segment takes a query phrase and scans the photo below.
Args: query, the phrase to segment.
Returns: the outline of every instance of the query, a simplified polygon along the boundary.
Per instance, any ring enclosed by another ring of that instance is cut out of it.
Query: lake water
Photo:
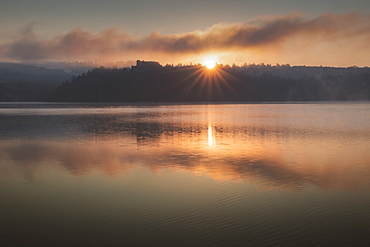
[[[0,105],[0,246],[370,246],[370,103],[293,104],[146,105],[32,104],[4,104]]]

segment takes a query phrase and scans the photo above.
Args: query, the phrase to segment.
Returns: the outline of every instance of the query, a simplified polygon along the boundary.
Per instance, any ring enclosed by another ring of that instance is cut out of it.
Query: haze
[[[293,1],[289,0],[271,1],[242,1],[234,0],[228,1],[210,0],[196,1],[140,0],[132,2],[109,0],[102,2],[98,1],[68,0],[62,2],[41,0],[30,1],[14,0],[2,4],[0,11],[0,61],[27,62],[54,61],[126,61],[139,59],[146,60],[156,60],[163,64],[168,63],[201,63],[205,56],[217,56],[220,63],[277,63],[297,65],[350,66],[368,66],[370,51],[370,2],[365,0],[351,1]]]

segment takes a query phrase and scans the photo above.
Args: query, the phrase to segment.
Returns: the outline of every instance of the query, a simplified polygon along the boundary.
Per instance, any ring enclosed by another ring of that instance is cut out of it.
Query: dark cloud
[[[143,52],[157,54],[185,55],[213,51],[230,51],[253,48],[277,49],[279,45],[292,38],[316,39],[320,42],[336,40],[348,42],[355,38],[366,39],[370,36],[370,16],[357,13],[337,14],[324,14],[314,18],[309,18],[298,12],[287,16],[262,18],[243,23],[223,23],[217,24],[203,31],[197,31],[181,34],[165,35],[155,32],[143,37],[138,37],[120,33],[114,29],[108,29],[96,34],[77,28],[65,34],[49,39],[43,39],[34,33],[31,25],[24,29],[18,37],[9,42],[0,44],[0,58],[6,59],[25,60],[60,59],[86,59],[107,58]]]

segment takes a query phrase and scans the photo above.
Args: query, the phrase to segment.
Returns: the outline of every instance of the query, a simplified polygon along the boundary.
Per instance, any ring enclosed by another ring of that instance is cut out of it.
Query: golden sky
[[[42,0],[37,0],[32,6],[21,0],[15,0],[14,3],[6,3],[0,11],[0,61],[34,62],[41,61],[92,61],[103,62],[140,60],[156,60],[163,64],[191,63],[202,63],[203,56],[216,56],[219,62],[228,64],[261,63],[303,65],[346,66],[368,66],[370,51],[370,4],[366,1],[329,1],[313,1],[307,2],[282,0],[271,3],[265,1],[229,1],[227,5],[223,2],[207,0],[197,2],[191,1],[185,6],[183,2],[159,0],[148,2],[143,0],[136,3],[117,5],[117,9],[122,9],[121,14],[110,7],[106,7],[94,2],[77,1],[73,3],[64,2],[69,8],[54,3],[48,4]],[[68,14],[62,16],[63,10]]]

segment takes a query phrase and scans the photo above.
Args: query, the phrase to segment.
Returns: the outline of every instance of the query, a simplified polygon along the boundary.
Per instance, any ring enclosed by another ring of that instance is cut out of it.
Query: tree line
[[[247,73],[239,67],[218,66],[210,71],[201,65],[195,66],[168,66],[151,68],[135,66],[131,68],[106,68],[102,67],[93,69],[81,75],[73,77],[45,96],[42,100],[60,102],[243,102],[266,101],[345,101],[370,100],[370,69],[352,69],[352,73],[321,74],[319,78],[313,70],[297,78],[288,78],[263,70],[259,74]]]

